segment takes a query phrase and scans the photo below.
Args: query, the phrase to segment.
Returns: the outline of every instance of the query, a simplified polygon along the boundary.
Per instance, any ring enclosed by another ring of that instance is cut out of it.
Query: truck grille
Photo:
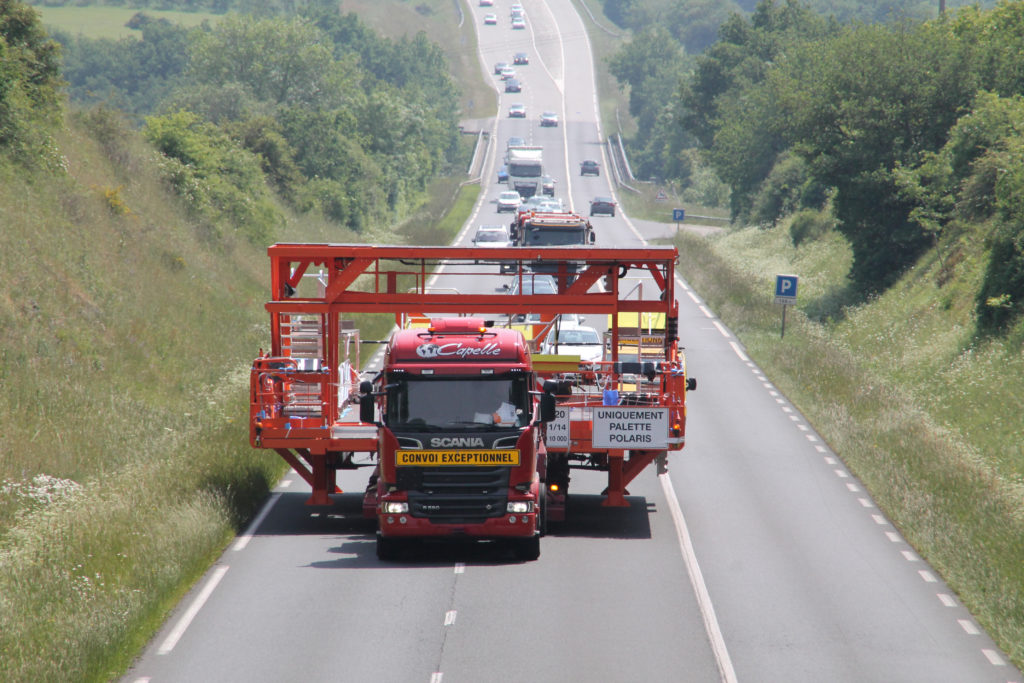
[[[435,521],[449,523],[475,523],[487,518],[503,516],[506,512],[509,470],[503,467],[487,468],[478,467],[464,468],[399,468],[398,484],[400,488],[408,490],[410,513],[413,517],[424,517]]]

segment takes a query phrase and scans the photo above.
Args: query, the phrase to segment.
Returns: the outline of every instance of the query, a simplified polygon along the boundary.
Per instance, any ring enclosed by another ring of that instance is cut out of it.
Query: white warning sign
[[[618,449],[664,449],[668,447],[669,413],[668,408],[616,406],[594,408],[592,443],[594,447]]]
[[[570,447],[570,424],[569,417],[570,409],[566,407],[556,407],[556,415],[555,419],[547,424],[545,443],[548,448],[564,449]]]

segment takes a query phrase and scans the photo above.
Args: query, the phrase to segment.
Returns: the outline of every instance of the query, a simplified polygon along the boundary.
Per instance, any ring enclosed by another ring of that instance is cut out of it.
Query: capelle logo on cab
[[[423,344],[417,347],[416,352],[419,357],[427,359],[451,356],[462,358],[469,356],[498,356],[501,352],[498,344],[490,342],[482,346],[463,346],[461,342],[454,342],[440,345],[432,343]]]

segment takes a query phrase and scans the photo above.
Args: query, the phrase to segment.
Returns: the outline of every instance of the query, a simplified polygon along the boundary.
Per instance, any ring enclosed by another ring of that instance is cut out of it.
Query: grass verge
[[[877,361],[892,348],[886,344],[852,342],[846,327],[822,325],[791,309],[784,342],[779,337],[779,311],[772,302],[767,273],[792,272],[794,260],[801,260],[803,272],[808,272],[811,298],[834,291],[843,256],[824,246],[817,258],[791,249],[763,248],[763,243],[778,237],[745,230],[715,242],[683,233],[678,238],[681,272],[744,342],[748,352],[814,425],[866,487],[904,536],[938,571],[1018,667],[1024,664],[1024,499],[1019,470],[1011,477],[998,456],[966,438],[954,420],[937,418],[934,406],[948,399],[933,392],[941,386],[909,382],[893,370],[897,365]],[[874,317],[876,329],[903,324],[896,318],[885,318],[878,307],[859,314]],[[1022,382],[1019,374],[1008,384],[989,386],[987,390],[1017,397]],[[1020,420],[1011,400],[997,420]],[[959,372],[971,375],[970,361],[961,356]]]
[[[0,625],[0,681],[105,681],[119,676],[173,607],[248,520],[287,466],[276,454],[250,449],[247,430],[248,366],[267,339],[266,295],[269,270],[265,250],[228,233],[215,235],[195,221],[163,183],[153,153],[127,128],[109,136],[110,118],[72,115],[57,142],[67,171],[53,175],[0,165],[0,316]],[[448,243],[471,209],[479,187],[461,184],[462,176],[437,179],[408,239],[434,235],[437,243]],[[318,216],[288,216],[281,241],[363,242],[373,236],[348,234]],[[367,339],[386,336],[393,317],[368,315],[356,322]],[[396,242],[393,233],[381,228],[380,242]]]

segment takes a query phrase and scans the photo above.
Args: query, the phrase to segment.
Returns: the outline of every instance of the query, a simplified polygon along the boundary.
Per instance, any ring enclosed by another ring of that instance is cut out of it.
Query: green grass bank
[[[1005,339],[977,339],[973,333],[973,302],[983,263],[984,240],[966,240],[956,248],[962,253],[954,278],[949,278],[938,258],[926,257],[891,290],[867,303],[844,306],[850,254],[845,242],[834,232],[794,249],[785,224],[773,230],[744,229],[709,238],[680,234],[680,272],[740,338],[748,353],[813,423],[917,551],[933,565],[1018,667],[1024,664],[1024,470],[1020,396],[1024,395],[1024,368],[1018,328]],[[778,273],[800,274],[800,304],[788,314],[785,338],[780,338],[780,308],[773,303],[774,276]]]
[[[156,154],[131,130],[103,111],[70,115],[55,142],[61,169],[30,171],[0,163],[0,485],[0,681],[105,681],[119,677],[171,609],[246,523],[287,467],[276,454],[249,448],[247,422],[248,368],[260,347],[266,348],[269,266],[265,249],[227,231],[215,229],[186,208],[163,181]],[[280,241],[357,242],[447,241],[460,223],[457,211],[468,213],[478,186],[460,186],[461,177],[439,179],[428,194],[458,198],[456,213],[429,202],[394,233],[384,229],[357,236],[315,216],[287,216],[277,236]],[[386,334],[390,321],[381,315],[364,325],[371,334]]]

